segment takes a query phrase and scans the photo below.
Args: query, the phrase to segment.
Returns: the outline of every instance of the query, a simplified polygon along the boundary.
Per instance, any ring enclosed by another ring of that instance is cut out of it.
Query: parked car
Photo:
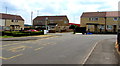
[[[39,31],[34,29],[30,29],[25,31],[33,32],[37,32]]]

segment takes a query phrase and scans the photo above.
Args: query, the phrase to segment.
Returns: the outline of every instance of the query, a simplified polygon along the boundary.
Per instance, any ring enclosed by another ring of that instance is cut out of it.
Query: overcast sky
[[[0,0],[0,13],[6,13],[6,6],[7,8],[7,13],[11,14],[15,14],[20,15],[25,19],[25,24],[31,24],[31,13],[33,10],[33,18],[35,18],[38,14],[38,16],[53,15],[67,15],[70,21],[70,23],[75,23],[80,24],[80,17],[83,12],[90,12],[105,11],[117,11],[118,9],[118,4],[119,0]]]

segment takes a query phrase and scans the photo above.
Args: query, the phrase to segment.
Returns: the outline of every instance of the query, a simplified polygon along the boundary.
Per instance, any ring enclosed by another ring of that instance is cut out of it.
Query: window
[[[15,21],[18,22],[18,20]]]
[[[67,22],[68,21],[64,21],[65,25]]]
[[[103,25],[99,25],[99,29],[104,29],[106,27]]]
[[[14,22],[14,20],[10,20],[13,22]]]
[[[97,21],[99,19],[96,17],[94,18],[89,18],[90,21]]]
[[[18,20],[10,20],[13,22],[18,22]]]
[[[116,21],[119,19],[116,17],[114,17],[113,20]]]
[[[112,29],[112,26],[111,25],[107,25],[107,29]]]

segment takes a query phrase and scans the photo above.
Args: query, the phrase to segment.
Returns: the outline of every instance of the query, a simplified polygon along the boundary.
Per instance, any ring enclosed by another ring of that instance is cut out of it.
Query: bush
[[[11,31],[3,31],[2,33],[3,35],[12,36],[18,37],[22,36],[26,36],[37,35],[43,35],[43,32],[42,31],[34,32],[25,32],[13,31],[9,32]]]
[[[3,37],[4,35],[11,36],[12,36],[12,32],[8,31],[3,31],[2,33]]]

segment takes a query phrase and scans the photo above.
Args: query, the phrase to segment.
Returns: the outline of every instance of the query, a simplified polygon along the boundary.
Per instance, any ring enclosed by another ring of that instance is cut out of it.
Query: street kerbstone
[[[86,63],[87,64],[118,64],[118,59],[117,61],[118,56],[116,56],[115,52],[116,54],[114,46],[115,41],[112,39],[108,39],[110,40],[103,40],[102,42],[98,43],[96,47],[89,58],[88,59]]]

